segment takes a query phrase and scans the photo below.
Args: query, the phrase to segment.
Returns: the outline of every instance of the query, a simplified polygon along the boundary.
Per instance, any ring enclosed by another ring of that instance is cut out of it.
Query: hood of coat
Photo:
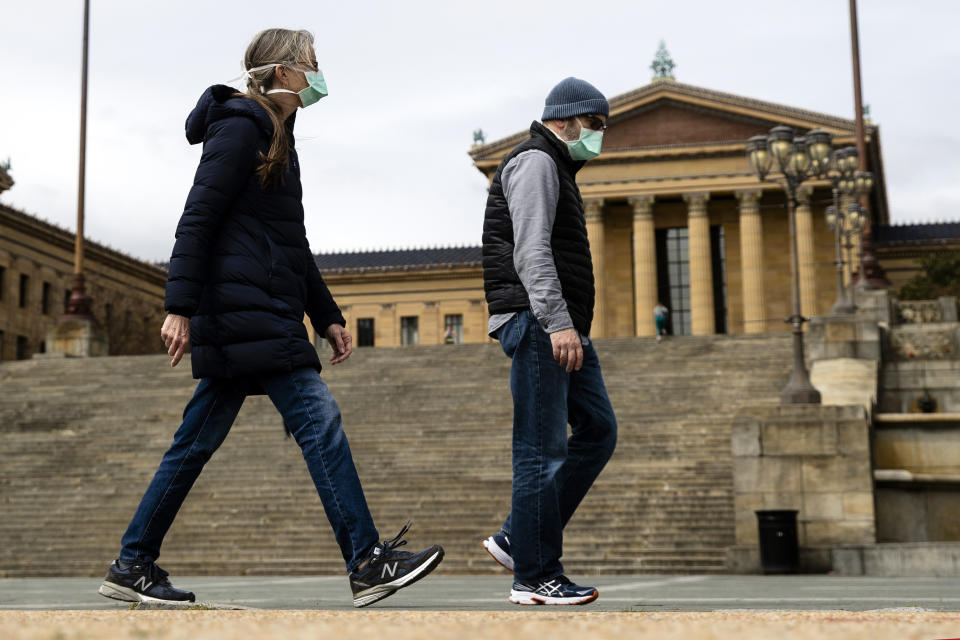
[[[219,120],[231,117],[247,117],[255,121],[261,130],[269,137],[273,135],[273,126],[269,116],[263,108],[251,99],[239,96],[236,88],[225,85],[213,85],[204,91],[197,103],[186,119],[185,129],[188,142],[192,144],[203,142],[208,127]],[[296,117],[296,111],[285,122],[292,146],[293,144],[293,129]]]

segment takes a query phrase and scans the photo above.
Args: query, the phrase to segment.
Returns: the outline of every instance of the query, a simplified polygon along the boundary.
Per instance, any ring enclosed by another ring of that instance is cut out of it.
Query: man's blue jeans
[[[522,311],[510,319],[496,334],[502,348],[512,360],[510,383],[514,404],[512,506],[502,530],[509,536],[515,581],[530,582],[552,579],[564,573],[561,562],[563,529],[614,451],[617,434],[616,419],[605,388],[598,359],[592,343],[583,347],[584,358],[581,370],[569,373],[554,359],[551,340],[530,311]],[[567,423],[571,426],[571,436],[567,437]]]
[[[281,414],[285,425],[300,447],[349,571],[360,563],[379,538],[368,508],[342,425],[338,406],[316,369],[305,367],[293,371],[257,376],[260,384]],[[176,434],[122,539],[121,561],[153,561],[159,556],[161,544],[178,511],[205,464],[225,439],[246,397],[244,381],[204,378],[199,383],[183,414],[183,421]]]

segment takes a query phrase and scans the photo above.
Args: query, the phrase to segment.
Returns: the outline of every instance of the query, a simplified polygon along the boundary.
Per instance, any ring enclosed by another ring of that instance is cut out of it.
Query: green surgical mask
[[[329,94],[327,88],[322,72],[318,71],[300,69],[295,66],[274,63],[261,66],[246,70],[238,79],[245,81],[249,78],[252,72],[276,66],[285,66],[294,70],[303,72],[308,83],[308,86],[298,92],[286,89],[273,89],[266,91],[267,94],[276,93],[289,93],[298,95],[301,101],[301,109],[313,104]]]
[[[599,155],[601,151],[603,132],[589,129],[585,127],[581,124],[581,133],[579,139],[575,141],[566,141],[571,156],[574,160],[583,161],[589,160]]]
[[[324,78],[321,72],[317,71],[304,71],[308,86],[298,92],[286,89],[273,89],[266,92],[268,94],[282,92],[294,94],[298,95],[301,101],[301,109],[313,104],[329,94],[328,93]]]

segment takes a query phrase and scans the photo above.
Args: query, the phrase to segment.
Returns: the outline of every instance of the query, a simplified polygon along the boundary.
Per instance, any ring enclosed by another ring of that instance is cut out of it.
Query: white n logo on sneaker
[[[387,564],[384,564],[382,571],[381,577],[382,579],[386,577],[387,572],[389,572],[391,577],[394,577],[397,569],[398,562],[394,562],[391,569],[391,566]]]
[[[152,581],[150,582],[147,581],[145,576],[141,576],[134,584],[135,588],[139,587],[142,591],[146,591],[152,585]]]

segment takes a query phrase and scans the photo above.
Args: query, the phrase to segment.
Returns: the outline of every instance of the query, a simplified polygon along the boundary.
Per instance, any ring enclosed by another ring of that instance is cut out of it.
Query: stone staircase
[[[600,339],[596,343],[620,429],[617,453],[566,529],[564,562],[571,576],[599,573],[679,573],[724,571],[726,548],[734,543],[730,424],[736,409],[747,404],[775,404],[790,371],[790,339],[788,335],[677,337],[658,344],[651,339]],[[118,550],[120,537],[175,430],[195,386],[188,361],[171,370],[166,355],[84,359],[43,359],[0,363],[0,576],[101,575]],[[447,553],[440,570],[449,573],[490,573],[501,571],[479,546],[481,539],[497,530],[509,507],[512,408],[508,386],[509,362],[496,344],[360,349],[347,363],[326,370],[324,376],[341,407],[346,430],[381,537],[391,537],[408,518],[414,521],[409,547],[443,543]],[[265,396],[249,397],[229,437],[197,482],[164,544],[162,566],[177,574],[340,574],[345,568],[295,442],[284,438],[281,419]]]

